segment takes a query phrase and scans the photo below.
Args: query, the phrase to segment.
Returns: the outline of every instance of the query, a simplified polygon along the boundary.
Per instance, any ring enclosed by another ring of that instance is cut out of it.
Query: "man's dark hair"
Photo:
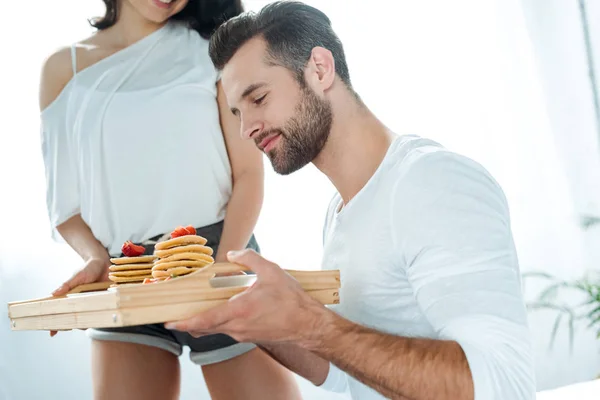
[[[295,1],[277,1],[267,5],[257,13],[246,12],[229,20],[220,26],[211,37],[209,50],[211,59],[215,67],[220,71],[226,65],[240,48],[249,40],[256,37],[262,37],[267,44],[268,62],[274,65],[282,66],[292,71],[300,84],[305,85],[304,69],[314,47],[320,46],[331,51],[334,59],[336,72],[347,87],[351,89],[351,82],[342,44],[332,28],[330,19],[321,11],[304,3]]]

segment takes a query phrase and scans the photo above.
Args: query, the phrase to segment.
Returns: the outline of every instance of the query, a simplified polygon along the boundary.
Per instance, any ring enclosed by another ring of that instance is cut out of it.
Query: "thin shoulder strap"
[[[76,46],[77,45],[73,44],[71,46],[71,57],[72,63],[73,75],[75,76],[77,72],[76,53]]]

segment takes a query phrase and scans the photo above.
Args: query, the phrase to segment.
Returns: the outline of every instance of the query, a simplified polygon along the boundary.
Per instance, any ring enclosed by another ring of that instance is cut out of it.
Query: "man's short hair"
[[[330,19],[322,11],[298,1],[277,1],[262,8],[258,13],[246,12],[227,21],[218,28],[211,38],[209,49],[211,59],[215,67],[220,71],[249,39],[260,37],[266,41],[268,58],[266,63],[282,66],[292,71],[300,84],[305,84],[304,69],[314,47],[320,46],[332,52],[335,63],[336,73],[348,88],[352,87],[342,44],[332,28]]]

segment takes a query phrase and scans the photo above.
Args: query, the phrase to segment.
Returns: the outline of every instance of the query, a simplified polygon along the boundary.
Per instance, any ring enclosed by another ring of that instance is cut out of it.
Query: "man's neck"
[[[325,146],[319,155],[314,161],[314,165],[330,179],[342,197],[344,204],[348,203],[366,184],[373,175],[383,160],[395,135],[380,121],[373,114],[367,107],[345,93],[332,102],[333,106],[334,120],[329,138]]]

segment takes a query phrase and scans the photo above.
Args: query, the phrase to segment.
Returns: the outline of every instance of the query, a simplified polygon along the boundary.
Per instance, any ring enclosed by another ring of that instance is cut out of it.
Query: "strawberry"
[[[186,227],[180,226],[171,232],[171,238],[174,238],[182,236],[191,235],[195,235],[196,231],[194,227],[190,225]]]
[[[171,232],[171,238],[174,238],[182,236],[188,235],[188,233],[186,229],[184,227],[180,226],[176,228]]]
[[[126,241],[123,245],[121,249],[122,252],[125,256],[130,257],[135,257],[144,254],[145,250],[144,246],[136,245],[130,241]]]

